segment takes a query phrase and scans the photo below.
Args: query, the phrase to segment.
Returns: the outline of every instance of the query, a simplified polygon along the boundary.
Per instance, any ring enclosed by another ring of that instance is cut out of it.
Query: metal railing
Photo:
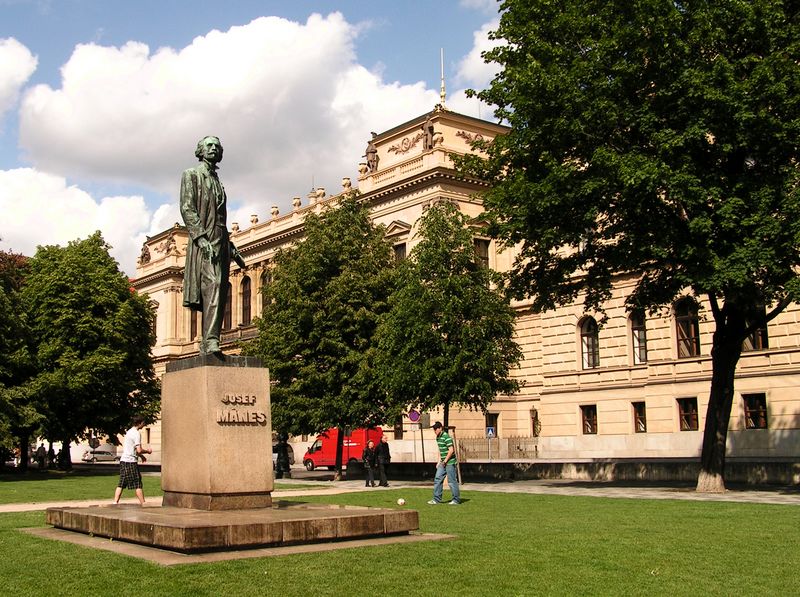
[[[538,437],[521,437],[485,438],[461,438],[457,439],[458,449],[458,457],[461,462],[491,460],[529,460],[539,458]]]

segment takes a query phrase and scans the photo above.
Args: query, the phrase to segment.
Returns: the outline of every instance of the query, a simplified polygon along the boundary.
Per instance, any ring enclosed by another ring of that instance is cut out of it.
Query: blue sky
[[[135,259],[145,238],[179,221],[176,196],[181,169],[194,164],[193,149],[198,137],[219,134],[226,149],[220,172],[229,194],[229,221],[248,227],[250,213],[266,219],[272,204],[287,212],[293,196],[305,197],[313,182],[335,193],[343,176],[354,176],[370,131],[382,131],[432,109],[438,99],[440,79],[439,52],[443,47],[449,109],[487,118],[491,111],[464,97],[464,88],[484,88],[494,71],[478,57],[498,16],[494,0],[443,0],[390,2],[252,1],[217,2],[82,0],[0,0],[0,209],[4,215],[0,230],[0,247],[32,255],[37,244],[62,244],[101,229],[125,272],[134,273]]]

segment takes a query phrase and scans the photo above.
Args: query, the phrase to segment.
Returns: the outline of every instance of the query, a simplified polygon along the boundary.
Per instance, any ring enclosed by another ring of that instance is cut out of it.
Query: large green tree
[[[15,447],[19,447],[21,458],[20,465],[23,470],[27,468],[27,449],[29,437],[42,419],[30,402],[30,397],[23,389],[23,385],[33,373],[31,354],[31,337],[20,298],[20,293],[27,267],[27,260],[24,256],[10,252],[0,251],[0,450],[10,451]]]
[[[83,437],[89,428],[113,438],[128,427],[133,414],[141,414],[151,420],[155,419],[160,407],[159,384],[154,372],[151,351],[155,338],[153,327],[155,314],[148,297],[135,294],[128,279],[108,252],[108,247],[99,232],[84,240],[70,242],[67,247],[53,246],[39,247],[29,266],[21,294],[35,348],[34,357],[35,374],[25,386],[37,411],[42,414],[41,434],[49,439],[63,441],[65,446],[74,439]]]
[[[800,264],[800,209],[798,190],[798,143],[800,128],[800,4],[776,0],[508,0],[502,3],[500,24],[494,35],[500,45],[484,54],[502,70],[479,97],[497,107],[496,115],[510,124],[512,130],[487,147],[488,161],[467,159],[466,170],[489,179],[494,187],[484,196],[494,235],[520,250],[511,278],[515,296],[531,295],[538,311],[584,296],[587,308],[602,309],[617,273],[638,275],[639,282],[628,301],[628,308],[658,309],[685,293],[707,298],[715,325],[712,352],[713,371],[697,490],[724,491],[725,446],[734,390],[735,371],[745,337],[800,297],[797,269]],[[753,309],[767,304],[766,314]]]
[[[370,365],[368,356],[379,317],[387,308],[387,298],[392,288],[392,250],[385,240],[383,228],[373,226],[366,210],[353,195],[318,215],[312,214],[305,218],[305,238],[294,248],[279,253],[263,293],[264,309],[257,323],[259,335],[244,351],[262,357],[275,384],[271,391],[273,427],[281,432],[297,434],[317,433],[335,427],[341,430],[377,424],[396,414],[380,389],[378,375]],[[344,434],[339,432],[336,469],[341,472],[341,440]]]
[[[513,394],[519,389],[519,383],[509,375],[521,358],[521,351],[513,339],[515,314],[501,290],[493,285],[494,272],[477,259],[470,220],[453,202],[441,201],[428,207],[419,222],[418,233],[420,240],[400,269],[398,288],[389,300],[391,308],[382,319],[378,334],[377,369],[382,372],[388,392],[399,402],[426,410],[443,406],[445,426],[449,421],[449,409],[451,405],[484,411],[498,394]]]

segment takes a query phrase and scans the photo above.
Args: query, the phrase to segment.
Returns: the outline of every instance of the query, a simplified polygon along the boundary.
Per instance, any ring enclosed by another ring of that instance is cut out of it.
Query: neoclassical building
[[[530,302],[517,301],[517,338],[525,357],[515,374],[525,383],[518,395],[497,397],[487,413],[450,411],[466,459],[588,459],[698,457],[711,377],[711,339],[713,327],[708,306],[686,295],[654,317],[627,313],[623,303],[636,280],[620,278],[606,310],[608,320],[600,327],[598,314],[584,312],[581,301],[544,313],[532,313]],[[375,222],[383,225],[399,259],[415,246],[417,223],[426,205],[443,198],[454,202],[469,216],[480,216],[482,182],[458,177],[450,155],[468,153],[475,138],[492,139],[506,128],[439,107],[373,137],[370,163],[360,163],[357,187]],[[730,456],[762,458],[796,457],[800,450],[800,309],[794,304],[747,341],[737,372],[735,401],[730,422],[729,449]],[[292,211],[283,214],[273,205],[266,219],[253,214],[249,223],[231,222],[232,239],[249,266],[243,270],[233,264],[222,341],[227,353],[256,333],[252,320],[261,313],[261,288],[270,282],[271,263],[276,251],[302,241],[304,217],[336,203],[354,185],[345,177],[340,192],[329,194],[322,188],[292,200]],[[182,307],[182,279],[187,233],[177,222],[174,227],[146,240],[132,285],[157,305],[156,371],[163,374],[168,361],[197,354],[200,316]],[[419,460],[422,449],[431,457],[433,434],[406,420],[388,423],[394,460]],[[476,256],[498,272],[510,269],[515,251],[500,251],[492,239],[475,234]],[[155,461],[159,458],[160,426],[148,427],[144,440],[155,448]],[[295,455],[299,456],[310,438],[296,438]]]

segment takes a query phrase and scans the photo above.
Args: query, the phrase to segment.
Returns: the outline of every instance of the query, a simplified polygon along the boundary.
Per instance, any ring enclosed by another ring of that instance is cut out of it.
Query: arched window
[[[580,326],[582,363],[583,369],[591,369],[599,366],[599,344],[598,325],[594,318],[590,317],[585,317]]]
[[[222,329],[225,330],[230,330],[232,326],[232,287],[230,283],[228,283],[226,303],[225,304],[223,320]]]
[[[769,347],[767,323],[753,331],[744,341],[742,347],[743,352],[758,350],[763,350]],[[763,304],[755,307],[751,316],[747,318],[746,322],[748,326],[757,317],[764,320],[766,316],[766,309]]]
[[[638,365],[647,362],[647,346],[646,323],[644,311],[638,310],[631,313],[629,318],[630,324],[633,359],[634,364]]]
[[[688,297],[686,297],[676,302],[674,308],[676,323],[677,346],[679,358],[694,357],[700,355],[700,343],[699,322],[697,306],[694,300]]]
[[[241,321],[242,325],[249,325],[251,322],[251,282],[249,277],[245,276],[241,282]]]
[[[265,267],[261,273],[261,282],[262,286],[266,286],[272,283],[272,273],[271,268]]]

